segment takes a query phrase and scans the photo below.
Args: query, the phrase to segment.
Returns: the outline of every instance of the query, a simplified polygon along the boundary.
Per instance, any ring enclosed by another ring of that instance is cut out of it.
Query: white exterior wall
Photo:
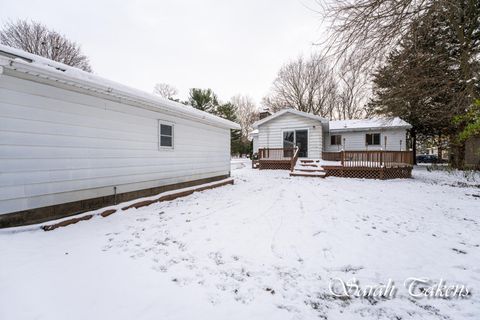
[[[333,132],[325,135],[324,150],[328,152],[335,152],[341,150],[342,146],[332,145],[329,143],[331,142],[330,135],[334,135],[338,134],[342,136],[342,144],[345,137],[345,150],[356,151],[360,151],[367,150],[365,143],[365,135],[368,133],[381,133],[381,146],[368,146],[368,150],[379,150],[382,148],[385,150],[396,151],[400,151],[400,141],[402,141],[402,150],[405,151],[406,134],[406,130],[402,129],[391,129],[393,130],[384,129],[382,130],[357,131],[343,132]],[[387,136],[387,143],[386,150],[384,147],[384,136]]]
[[[258,148],[264,148],[268,147],[273,148],[283,148],[283,131],[289,130],[308,129],[308,158],[317,159],[321,158],[323,144],[322,139],[322,126],[319,121],[300,116],[290,113],[286,113],[258,126],[259,133],[258,136]]]
[[[258,134],[254,134],[252,138],[252,147],[253,153],[257,153],[258,151],[258,143],[259,137],[258,139]]]
[[[41,207],[113,194],[113,187],[117,185],[117,193],[121,193],[176,183],[230,174],[230,130],[135,107],[129,105],[5,75],[0,75],[0,214]],[[163,150],[158,147],[158,119],[171,122],[174,126],[174,150]]]

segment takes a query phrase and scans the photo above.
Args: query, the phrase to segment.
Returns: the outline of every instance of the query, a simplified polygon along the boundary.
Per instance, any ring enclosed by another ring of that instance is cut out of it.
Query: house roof
[[[396,118],[375,118],[365,119],[345,120],[329,121],[329,127],[330,131],[359,131],[381,129],[390,129],[399,128],[408,129],[412,127],[410,124],[399,118],[395,117]]]
[[[128,103],[133,106],[155,111],[160,111],[177,116],[189,118],[198,121],[226,128],[235,129],[240,129],[240,126],[236,123],[180,103],[176,102],[136,89],[121,84],[61,63],[19,50],[8,46],[0,45],[0,75],[3,73],[18,72],[26,75],[30,78],[34,78],[36,81],[51,84],[49,85],[68,87],[74,90],[80,90],[98,94]]]
[[[393,129],[397,128],[402,129],[408,129],[412,127],[411,125],[398,117],[392,118],[377,118],[363,119],[330,121],[322,117],[293,109],[284,109],[258,121],[253,124],[254,132],[258,132],[258,126],[259,126],[282,115],[289,113],[319,121],[323,124],[323,130],[332,132],[349,131],[360,131],[384,129]]]
[[[282,110],[277,112],[265,118],[258,121],[253,124],[253,128],[257,128],[258,126],[263,124],[278,117],[287,113],[289,113],[308,118],[327,124],[328,124],[328,119],[319,116],[304,112],[296,110],[297,109],[284,109]]]

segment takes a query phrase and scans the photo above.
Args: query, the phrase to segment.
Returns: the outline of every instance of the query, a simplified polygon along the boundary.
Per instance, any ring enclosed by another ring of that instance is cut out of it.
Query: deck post
[[[342,150],[341,159],[341,165],[344,166],[345,156],[345,150]]]

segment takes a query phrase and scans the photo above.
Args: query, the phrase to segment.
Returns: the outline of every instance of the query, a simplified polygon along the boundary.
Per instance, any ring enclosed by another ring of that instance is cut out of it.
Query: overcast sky
[[[0,23],[11,19],[24,18],[37,20],[64,34],[81,45],[85,54],[89,56],[95,73],[106,78],[150,92],[156,82],[168,83],[180,90],[179,98],[186,99],[190,87],[212,88],[224,102],[237,93],[251,95],[258,104],[263,96],[267,94],[279,68],[286,62],[302,54],[308,54],[317,48],[314,43],[319,41],[322,32],[320,16],[311,9],[319,9],[314,0],[251,0],[223,1],[219,0],[191,1],[182,0],[96,1],[87,0],[74,2],[57,0],[28,1],[17,0],[13,1],[2,1],[0,13]]]

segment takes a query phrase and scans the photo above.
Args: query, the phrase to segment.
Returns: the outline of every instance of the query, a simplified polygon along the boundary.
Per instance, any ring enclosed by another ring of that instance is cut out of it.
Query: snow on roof
[[[330,121],[329,124],[330,131],[345,131],[364,130],[371,129],[394,128],[411,128],[410,124],[397,117],[393,118],[374,118],[366,119],[344,120]]]
[[[258,136],[259,130],[257,129],[253,130],[248,134],[248,139],[251,140],[256,136]]]
[[[319,116],[304,112],[294,109],[284,109],[282,110],[277,112],[254,123],[252,126],[254,127],[252,128],[257,128],[258,126],[276,118],[286,113],[291,113],[300,116],[305,117],[316,120],[320,122],[322,122],[326,124],[328,123],[328,120]]]
[[[44,81],[49,80],[64,84],[69,86],[83,89],[135,102],[149,107],[154,110],[159,109],[168,113],[187,116],[216,125],[233,129],[241,129],[238,124],[222,118],[180,103],[165,99],[147,92],[132,88],[127,86],[64,64],[17,49],[0,44],[0,75],[3,69],[9,69],[39,77]]]

